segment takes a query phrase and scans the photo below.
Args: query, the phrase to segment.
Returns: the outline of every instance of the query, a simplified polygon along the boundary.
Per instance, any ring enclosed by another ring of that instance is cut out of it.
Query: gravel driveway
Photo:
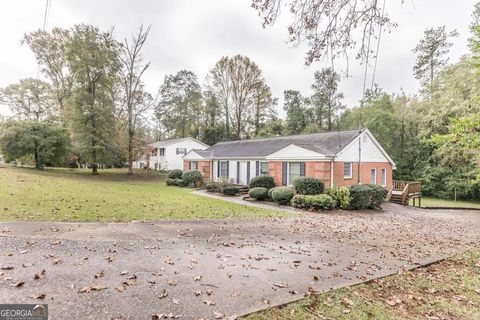
[[[360,282],[440,259],[468,249],[480,243],[480,211],[427,210],[384,204],[384,211],[317,214],[301,213],[292,218],[166,222],[134,222],[126,224],[74,223],[0,223],[0,303],[49,303],[50,319],[152,319],[153,315],[184,319],[226,319],[301,298],[307,290],[322,291]]]

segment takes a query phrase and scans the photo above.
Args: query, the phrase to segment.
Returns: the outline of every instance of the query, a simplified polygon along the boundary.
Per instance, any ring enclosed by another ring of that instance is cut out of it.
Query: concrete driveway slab
[[[308,290],[323,291],[360,282],[447,257],[480,244],[480,213],[467,211],[427,210],[385,204],[384,211],[366,212],[337,212],[324,214],[302,213],[290,218],[167,222],[135,222],[122,224],[82,223],[0,223],[0,303],[48,303],[51,319],[152,319],[153,314],[186,319],[198,319],[231,318],[264,308],[299,299]],[[31,297],[46,294],[41,300]]]

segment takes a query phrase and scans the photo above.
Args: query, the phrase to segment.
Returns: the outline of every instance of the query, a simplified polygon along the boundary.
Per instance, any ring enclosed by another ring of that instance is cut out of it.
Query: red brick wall
[[[306,162],[305,163],[305,176],[310,177],[314,177],[320,179],[324,182],[326,188],[330,187],[330,162],[318,161],[308,161]]]
[[[390,188],[392,185],[392,166],[390,163],[380,162],[362,162],[360,165],[360,182],[363,184],[368,184],[371,182],[370,179],[371,169],[376,168],[376,181],[377,185],[382,185],[381,169],[386,167],[387,171],[387,188]],[[334,162],[334,185],[340,186],[345,185],[353,185],[358,184],[358,162],[352,162],[352,179],[344,179],[344,162]]]
[[[268,165],[269,175],[273,177],[274,177],[275,184],[278,186],[281,186],[282,184],[282,162],[280,161],[269,161]]]
[[[206,181],[210,180],[211,176],[212,166],[212,161],[206,160],[204,161],[197,161],[198,167],[198,171],[200,171],[204,179],[204,181]],[[184,171],[186,171],[190,170],[190,165],[188,160],[184,160],[184,164],[183,165]]]

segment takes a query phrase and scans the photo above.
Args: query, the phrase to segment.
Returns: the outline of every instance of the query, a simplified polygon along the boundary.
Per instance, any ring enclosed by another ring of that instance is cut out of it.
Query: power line
[[[46,0],[46,2],[44,14],[43,31],[45,31],[47,27],[49,15],[51,4],[51,0]]]
[[[377,63],[379,50],[381,40],[382,30],[382,26],[381,21],[383,21],[385,12],[385,7],[386,3],[385,0],[383,2],[382,14],[381,19],[379,23],[379,34],[378,38],[376,51],[375,60],[372,77],[371,90],[373,90],[376,72]]]

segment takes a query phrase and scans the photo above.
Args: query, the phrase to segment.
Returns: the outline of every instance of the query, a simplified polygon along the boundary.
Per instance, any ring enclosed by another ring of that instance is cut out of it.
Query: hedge
[[[272,200],[273,200],[272,193],[276,188],[277,188],[279,187],[275,187],[268,190],[268,198]]]
[[[187,171],[183,173],[182,178],[187,186],[192,185],[198,186],[202,181],[202,176],[200,172],[196,170],[190,170],[192,171]]]
[[[169,170],[168,177],[168,178],[173,179],[181,179],[183,174],[183,171],[179,169],[175,169],[170,171]]]
[[[253,177],[250,181],[249,185],[250,189],[258,187],[262,187],[267,189],[268,190],[275,187],[274,177],[267,175],[261,175],[259,176]]]
[[[324,189],[324,185],[323,181],[317,178],[309,177],[300,177],[296,179],[295,179],[293,183],[295,191],[298,194],[310,195],[314,195],[323,193]]]
[[[364,185],[355,185],[350,187],[350,195],[351,199],[350,204],[350,208],[355,210],[364,209],[375,209],[379,208],[385,197],[388,192],[383,187],[375,185],[366,184]]]
[[[340,187],[336,187],[334,186],[328,189],[327,188],[326,194],[327,194],[333,198],[335,207],[342,209],[348,209],[350,206],[351,197],[350,196],[350,190],[349,188],[344,186]]]
[[[275,203],[280,204],[289,204],[294,195],[294,189],[291,187],[276,187],[272,192],[272,198]]]
[[[240,190],[238,187],[234,186],[225,186],[222,191],[224,195],[235,195],[239,194]]]
[[[166,185],[169,186],[178,186],[182,187],[186,185],[185,184],[184,180],[180,179],[170,179],[170,178],[166,180]]]
[[[264,200],[268,198],[268,191],[266,188],[262,187],[256,187],[251,189],[250,189],[248,193],[250,198],[252,198],[258,200]]]
[[[292,198],[291,203],[293,207],[305,209],[324,210],[330,210],[334,208],[334,200],[329,195],[323,194],[316,195],[296,195]]]

